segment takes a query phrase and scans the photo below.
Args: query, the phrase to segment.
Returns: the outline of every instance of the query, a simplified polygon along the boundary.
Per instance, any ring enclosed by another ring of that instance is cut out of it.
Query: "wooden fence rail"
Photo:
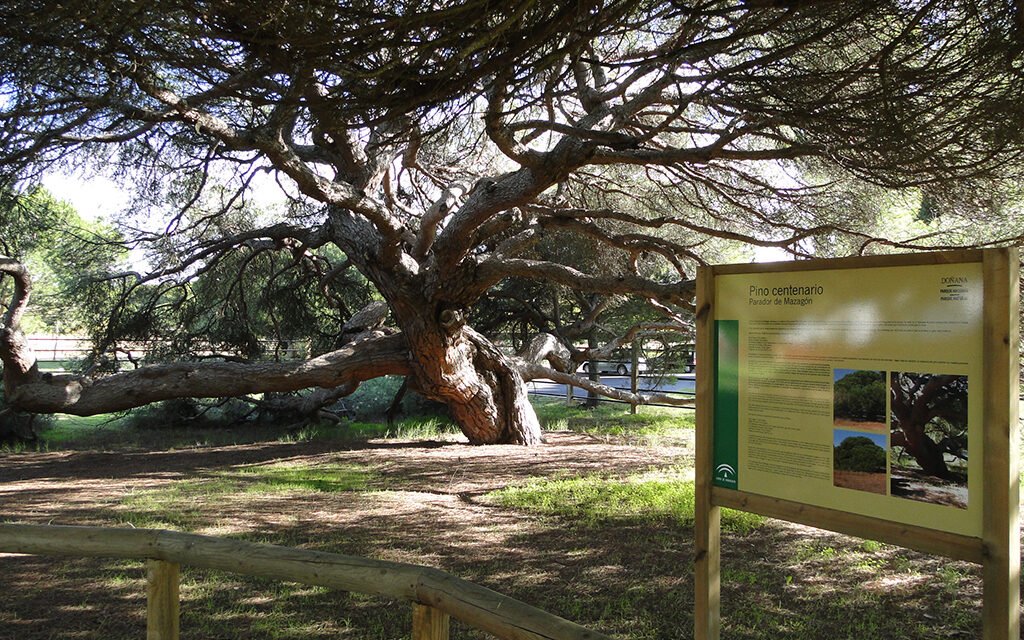
[[[15,524],[0,524],[0,552],[77,557],[104,557],[147,561],[148,598],[147,620],[149,640],[178,640],[178,578],[180,565],[185,565],[407,600],[413,604],[413,640],[445,640],[448,635],[448,615],[504,640],[612,640],[607,636],[478,585],[429,567],[162,530]]]

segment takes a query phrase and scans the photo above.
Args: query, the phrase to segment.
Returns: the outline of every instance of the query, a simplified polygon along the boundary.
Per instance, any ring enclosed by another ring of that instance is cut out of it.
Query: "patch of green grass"
[[[408,439],[445,439],[459,436],[460,430],[451,420],[435,416],[409,417],[389,425],[382,422],[351,422],[311,424],[300,429],[283,433],[280,426],[256,424],[170,427],[160,424],[146,424],[141,426],[127,415],[107,414],[88,417],[57,415],[51,424],[40,430],[40,442],[17,446],[16,451],[78,449],[109,450],[161,450],[232,445],[271,441],[284,442],[360,442],[383,438]],[[693,411],[661,407],[638,407],[638,414],[631,414],[627,405],[603,404],[593,410],[566,405],[561,400],[535,399],[534,405],[543,429],[548,430],[570,430],[606,438],[628,440],[631,444],[654,445],[690,437],[694,424]]]
[[[41,441],[31,442],[18,441],[14,442],[8,442],[0,443],[0,453],[10,453],[19,454],[27,452],[48,452],[50,449],[46,442]]]
[[[282,442],[334,441],[355,442],[364,442],[374,439],[418,439],[447,438],[460,434],[460,429],[449,420],[435,416],[405,418],[390,425],[382,422],[366,422],[360,421],[331,424],[320,423],[307,426],[295,432],[279,436],[276,440]]]
[[[853,559],[855,563],[853,566],[858,569],[873,574],[877,574],[886,566],[887,562],[885,558],[869,554],[865,554]]]
[[[141,426],[124,415],[109,414],[97,416],[85,417],[57,415],[52,424],[39,431],[39,442],[15,445],[4,449],[10,451],[80,449],[107,450],[146,450],[150,451],[248,444],[258,442],[362,442],[377,438],[425,439],[452,436],[461,432],[451,421],[435,416],[403,419],[392,424],[361,422],[322,423],[311,424],[295,431],[282,432],[281,426],[270,424],[254,424],[207,426],[177,426],[172,428],[156,424]]]
[[[458,427],[448,420],[434,416],[408,418],[397,421],[390,425],[380,422],[366,422],[360,421],[331,424],[322,423],[309,425],[297,431],[279,436],[276,441],[287,442],[332,441],[363,442],[373,439],[422,439],[453,436],[461,432]]]
[[[183,602],[181,628],[189,630],[189,636],[203,638],[241,638],[256,637],[277,640],[326,640],[330,638],[347,637],[355,631],[362,632],[364,628],[362,618],[354,627],[350,618],[353,613],[350,594],[323,588],[242,576],[215,571],[193,570],[182,575],[181,596]],[[408,615],[403,607],[380,623],[383,633],[379,636],[359,636],[364,637],[400,637],[401,631],[408,629],[409,623],[402,615]]]
[[[109,440],[119,438],[131,431],[120,417],[115,415],[101,415],[84,417],[59,414],[54,417],[54,421],[39,432],[40,440],[49,447],[60,448],[76,444],[94,442],[100,440]]]
[[[346,426],[354,438],[365,440],[380,438],[413,439],[422,439],[453,436],[462,433],[456,424],[449,420],[434,416],[427,417],[413,417],[400,420],[390,425],[383,423],[361,422],[353,422]]]
[[[365,491],[377,476],[373,471],[360,466],[347,464],[307,465],[293,465],[276,464],[272,465],[255,465],[240,467],[237,472],[223,472],[224,478],[233,483],[240,483],[239,488],[249,492],[270,493],[297,490],[315,492]]]
[[[799,543],[793,551],[792,556],[794,561],[800,563],[817,560],[827,560],[836,557],[837,551],[834,547],[819,541],[813,540]]]
[[[52,450],[69,449],[114,450],[163,450],[248,443],[276,439],[280,434],[279,428],[249,426],[235,427],[182,427],[170,428],[156,424],[141,428],[127,414],[105,414],[96,416],[82,417],[57,414],[53,423],[40,431],[39,435],[42,446]]]
[[[949,565],[939,568],[938,577],[944,588],[951,593],[956,593],[960,589],[961,583],[965,580],[966,576],[964,572],[954,565]]]
[[[880,542],[872,540],[864,540],[861,544],[862,550],[866,553],[876,553],[880,551],[883,546]]]
[[[110,419],[105,416],[86,418],[64,415],[54,416],[37,416],[32,427],[37,439],[30,441],[23,441],[7,442],[0,444],[0,452],[10,453],[37,452],[46,452],[56,449],[66,448],[67,443],[79,440],[85,435],[96,431],[96,429],[104,427],[104,423]]]
[[[751,586],[758,584],[762,580],[762,576],[758,573],[747,569],[739,568],[723,567],[721,571],[721,578],[723,582],[740,583]]]
[[[657,474],[643,474],[622,479],[594,476],[572,477],[556,479],[535,479],[524,485],[509,487],[488,494],[488,498],[500,505],[546,515],[562,517],[578,521],[591,527],[618,520],[639,523],[656,523],[671,521],[683,526],[692,526],[694,519],[694,482],[676,471]],[[739,533],[748,533],[765,522],[763,517],[748,513],[724,509],[722,516],[723,529]]]
[[[689,438],[694,427],[693,410],[663,407],[640,406],[635,414],[630,413],[628,405],[606,403],[591,409],[565,405],[564,401],[545,398],[533,399],[534,407],[543,429],[547,431],[569,430],[601,437],[621,438],[633,440],[635,444],[655,445],[680,437]]]
[[[280,464],[245,466],[215,473],[209,476],[177,481],[160,488],[129,493],[121,500],[120,519],[137,527],[153,527],[192,530],[198,521],[209,514],[211,505],[244,494],[272,494],[292,492],[307,493],[323,493],[367,490],[378,477],[374,471],[358,465],[336,464],[296,465]]]

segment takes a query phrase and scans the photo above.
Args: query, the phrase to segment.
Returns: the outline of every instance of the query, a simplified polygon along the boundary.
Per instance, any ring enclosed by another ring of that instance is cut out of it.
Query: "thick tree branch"
[[[523,166],[538,166],[541,159],[541,155],[524,146],[516,140],[513,131],[504,121],[505,114],[503,112],[507,95],[506,77],[500,77],[494,81],[488,100],[488,104],[484,117],[485,129],[488,135],[497,148],[509,158]]]
[[[144,275],[134,272],[120,272],[107,275],[108,279],[131,277],[141,282],[150,282],[157,281],[186,272],[198,266],[197,273],[209,268],[227,252],[242,247],[256,251],[276,249],[297,249],[294,242],[306,250],[322,247],[330,240],[329,229],[325,227],[310,228],[281,223],[272,226],[220,237],[210,241],[203,242],[193,248],[185,248],[184,254],[172,265],[162,269],[152,271]]]
[[[823,151],[817,146],[796,144],[770,149],[744,149],[730,148],[721,142],[716,144],[700,147],[624,150],[598,149],[590,159],[592,164],[605,165],[634,165],[647,166],[656,165],[707,164],[718,160],[740,162],[789,160],[820,155]]]
[[[0,255],[0,280],[5,274],[14,280],[13,294],[12,299],[3,318],[3,324],[0,328],[0,361],[3,365],[3,380],[8,394],[13,386],[35,378],[39,373],[34,353],[19,326],[28,304],[32,287],[31,278],[26,268],[18,261],[12,258]]]
[[[301,192],[315,200],[358,212],[372,222],[385,239],[390,240],[383,246],[395,246],[401,234],[401,227],[384,206],[346,182],[325,178],[304,162],[289,143],[280,127],[267,127],[240,131],[215,115],[204,112],[170,90],[158,85],[158,81],[144,73],[136,74],[136,80],[145,92],[175,110],[183,121],[195,127],[197,132],[205,131],[235,150],[257,150],[265,154],[275,167],[294,180]],[[397,262],[398,257],[393,250],[384,254],[389,263]]]
[[[659,393],[633,393],[614,388],[570,373],[565,373],[540,364],[532,364],[520,360],[519,369],[523,379],[527,381],[538,380],[550,380],[557,383],[569,385],[587,390],[608,398],[639,405],[656,404],[665,404],[679,407],[694,406],[694,399]]]
[[[540,365],[546,362],[552,367],[560,371],[568,371],[572,365],[568,349],[558,341],[556,337],[550,334],[544,333],[536,335],[522,351],[519,355],[520,359],[532,365]]]
[[[10,330],[19,330],[21,320],[27,308],[32,288],[31,278],[27,269],[20,261],[0,254],[0,276],[5,275],[10,276],[14,282],[14,288],[11,302],[8,306],[3,318],[3,327]]]
[[[571,287],[575,289],[601,293],[642,295],[682,306],[692,307],[695,288],[693,281],[662,284],[632,275],[608,276],[597,276],[584,273],[571,267],[550,262],[517,258],[499,258],[493,257],[484,260],[477,268],[480,287],[489,287],[508,277],[519,277],[556,283]]]
[[[231,397],[257,393],[294,391],[312,387],[332,389],[385,375],[406,375],[410,372],[407,345],[401,335],[363,339],[336,351],[306,361],[270,363],[246,363],[214,362],[155,365],[95,379],[72,375],[56,375],[8,389],[7,401],[22,410],[43,413],[60,412],[83,416],[120,411],[162,400],[187,397]]]

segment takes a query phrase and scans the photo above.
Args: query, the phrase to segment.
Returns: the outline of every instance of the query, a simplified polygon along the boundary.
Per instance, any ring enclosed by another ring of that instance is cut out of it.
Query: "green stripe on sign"
[[[739,320],[716,320],[715,323],[714,394],[713,467],[713,485],[738,490],[738,433],[739,411]]]

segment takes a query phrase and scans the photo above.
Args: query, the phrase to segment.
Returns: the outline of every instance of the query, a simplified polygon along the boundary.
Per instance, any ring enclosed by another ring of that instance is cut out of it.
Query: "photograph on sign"
[[[888,487],[888,478],[886,473],[888,443],[885,435],[868,432],[860,432],[837,428],[834,432],[833,459],[833,486],[870,492],[885,495]]]
[[[979,262],[846,269],[721,274],[715,277],[714,468],[713,482],[716,486],[975,537],[981,532],[981,483],[969,480],[981,474],[981,403],[972,400],[982,394],[982,274]]]
[[[968,376],[902,372],[892,372],[891,377],[891,492],[894,496],[966,509],[968,505],[968,423],[967,419],[968,389]]]

